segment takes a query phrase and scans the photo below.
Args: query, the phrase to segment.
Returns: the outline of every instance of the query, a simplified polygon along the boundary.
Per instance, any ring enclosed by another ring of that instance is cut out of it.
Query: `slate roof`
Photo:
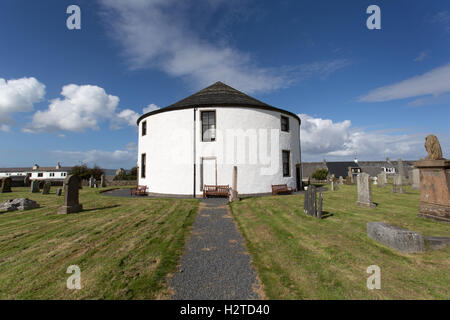
[[[157,114],[163,112],[198,107],[204,106],[225,107],[231,107],[235,106],[246,107],[252,107],[281,112],[292,116],[300,121],[300,118],[295,114],[285,110],[274,107],[256,99],[219,81],[210,86],[205,88],[190,96],[164,108],[153,111],[143,115],[137,120],[137,125],[144,118],[150,115]]]
[[[66,172],[71,171],[72,167],[62,167],[58,169],[57,170],[55,166],[51,167],[39,167],[39,168],[35,170],[31,167],[11,168],[0,168],[0,172],[45,172],[43,171],[50,172]]]
[[[341,176],[344,178],[348,176],[348,167],[359,167],[359,165],[353,161],[349,161],[345,162],[328,162],[326,163],[330,175],[334,174],[337,179]]]

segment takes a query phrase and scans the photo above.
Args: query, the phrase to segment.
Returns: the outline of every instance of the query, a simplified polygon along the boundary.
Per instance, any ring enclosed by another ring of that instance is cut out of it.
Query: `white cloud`
[[[429,56],[430,52],[430,50],[427,50],[420,52],[420,54],[412,61],[416,62],[420,62],[422,61]]]
[[[53,151],[54,156],[60,161],[71,165],[75,165],[80,163],[84,163],[90,166],[97,165],[103,168],[108,168],[131,167],[136,166],[137,160],[137,145],[134,143],[130,143],[122,150],[116,150],[110,151],[94,149],[95,150],[79,151]]]
[[[0,78],[0,131],[9,131],[10,125],[13,121],[11,115],[16,112],[28,112],[33,111],[34,104],[42,100],[45,95],[45,85],[41,83],[33,77],[26,78],[7,80]]]
[[[220,44],[222,38],[215,39],[216,43],[202,39],[200,35],[194,31],[202,28],[194,28],[192,24],[201,23],[202,19],[193,21],[186,12],[202,7],[202,16],[213,16],[212,13],[218,13],[222,16],[226,15],[226,6],[235,5],[224,1],[189,1],[177,2],[173,0],[131,0],[127,1],[113,0],[100,0],[105,11],[111,34],[120,42],[128,59],[131,69],[154,68],[161,70],[174,77],[180,77],[187,80],[197,88],[207,86],[219,80],[246,92],[268,91],[290,86],[296,81],[306,77],[302,72],[324,72],[328,74],[342,67],[342,60],[328,61],[326,67],[314,64],[305,70],[305,66],[274,68],[259,67],[255,64],[252,56],[225,44]],[[205,25],[203,29],[208,30],[210,26]]]
[[[384,132],[371,132],[352,127],[351,121],[347,120],[340,122],[334,122],[328,119],[315,118],[305,114],[298,114],[302,121],[301,130],[302,158],[307,161],[319,161],[324,157],[330,160],[347,160],[351,159],[356,155],[361,159],[375,160],[390,157],[394,158],[401,157],[405,159],[417,159],[425,154],[425,150],[423,146],[425,136],[406,134],[389,135]]]
[[[111,123],[111,129],[118,129],[122,128],[123,125],[128,125],[134,127],[138,126],[137,125],[137,120],[140,116],[140,114],[133,110],[129,109],[125,109],[120,112],[119,112]],[[149,104],[149,105],[143,108],[142,110],[142,114],[143,114],[160,109],[159,105],[153,104]]]
[[[31,123],[24,127],[24,131],[29,132],[48,132],[67,131],[82,132],[88,129],[99,130],[99,123],[106,119],[113,119],[119,102],[119,98],[115,96],[107,94],[104,89],[97,86],[89,85],[80,85],[70,84],[63,87],[61,93],[63,99],[60,98],[52,100],[47,110],[41,111],[37,111],[34,115]]]
[[[371,91],[360,99],[361,102],[380,102],[429,95],[434,95],[436,96],[450,91],[450,64],[434,69],[422,75],[411,78],[392,85],[381,87]]]
[[[160,109],[160,107],[158,105],[154,104],[149,104],[148,106],[143,108],[143,114],[145,114]]]
[[[445,28],[443,29],[449,33],[450,33],[450,11],[446,10],[439,12],[432,17],[431,22],[439,24]]]

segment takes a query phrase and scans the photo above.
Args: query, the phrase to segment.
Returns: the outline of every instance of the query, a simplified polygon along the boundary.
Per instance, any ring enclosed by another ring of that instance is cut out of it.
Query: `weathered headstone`
[[[12,192],[11,188],[12,180],[10,177],[5,177],[7,178],[2,178],[0,181],[0,193],[7,193]]]
[[[57,196],[61,196],[62,194],[62,188],[57,188],[56,193]]]
[[[100,184],[102,188],[106,187],[106,183],[105,176],[104,174],[101,175]]]
[[[339,176],[339,184],[342,185],[344,184],[344,180],[342,176]]]
[[[345,180],[345,184],[350,185],[354,184],[353,183],[352,177],[351,176],[347,176]]]
[[[335,189],[335,184],[333,180],[331,182],[331,191],[333,191],[334,193]]]
[[[24,179],[24,185],[25,187],[29,187],[30,185],[30,176],[27,174]]]
[[[64,181],[64,205],[58,209],[58,213],[65,214],[74,213],[82,211],[82,206],[79,202],[79,189],[81,182],[80,177],[75,175],[69,175]]]
[[[398,174],[400,175],[401,179],[401,185],[406,185],[407,183],[406,175],[405,174],[405,170],[403,164],[403,162],[401,158],[399,158],[398,161],[398,170],[399,170]]]
[[[32,180],[31,183],[31,193],[36,193],[40,192],[39,185],[39,181],[37,180]]]
[[[443,248],[450,243],[450,238],[442,237],[425,237],[419,233],[395,226],[386,223],[378,222],[367,222],[367,235],[372,239],[403,253],[419,253],[428,250],[434,250]]]
[[[387,182],[387,178],[386,173],[382,172],[384,173],[381,173],[377,175],[377,179],[378,187],[384,187]]]
[[[420,189],[420,170],[418,169],[415,169],[411,170],[411,180],[412,188],[418,190]]]
[[[317,202],[316,188],[314,185],[310,185],[312,186],[309,186],[305,193],[304,200],[304,212],[309,215],[314,217],[321,218],[322,216],[322,193],[319,194],[318,203]]]
[[[395,193],[404,193],[404,191],[402,185],[403,185],[402,182],[403,181],[401,175],[397,174],[393,176],[392,192]]]
[[[95,179],[92,175],[89,179],[89,186],[90,188],[94,188],[95,186]]]
[[[371,208],[375,208],[376,206],[372,201],[372,194],[369,174],[362,172],[364,173],[359,173],[357,177],[356,176],[357,182],[357,188],[358,196],[357,205],[366,207]]]
[[[44,184],[42,194],[45,195],[49,194],[50,192],[51,187],[51,183],[50,181],[46,181]]]
[[[239,200],[238,196],[237,185],[237,166],[234,166],[233,169],[232,186],[232,190],[230,198],[230,201],[235,201]]]
[[[442,150],[439,142],[436,136],[430,135],[425,138],[425,148],[428,154],[425,160],[419,161],[414,164],[420,171],[420,184],[421,196],[419,210],[419,216],[440,221],[450,222],[450,160],[446,160],[442,155]]]
[[[378,185],[378,180],[377,182],[378,178],[377,177],[373,177],[372,179],[373,181],[373,185]]]

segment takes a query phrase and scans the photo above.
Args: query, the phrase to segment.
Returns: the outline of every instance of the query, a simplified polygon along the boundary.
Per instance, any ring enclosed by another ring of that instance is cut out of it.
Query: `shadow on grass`
[[[321,219],[326,219],[330,217],[334,216],[334,214],[326,211],[322,211],[322,214]]]

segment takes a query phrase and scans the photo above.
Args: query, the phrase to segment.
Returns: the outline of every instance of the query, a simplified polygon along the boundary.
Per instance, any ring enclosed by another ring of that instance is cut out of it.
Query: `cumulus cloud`
[[[143,114],[145,114],[160,109],[160,107],[158,105],[154,104],[149,104],[148,106],[143,108]]]
[[[351,121],[347,120],[340,122],[335,122],[329,119],[315,118],[305,114],[298,114],[302,121],[301,130],[301,135],[302,155],[306,161],[317,161],[324,157],[331,160],[348,160],[352,158],[356,155],[360,158],[375,160],[376,159],[383,159],[387,156],[392,158],[401,157],[409,159],[417,159],[425,153],[423,143],[425,135],[409,134],[389,134],[377,131],[371,132],[352,127]]]
[[[111,128],[114,129],[119,129],[123,127],[123,125],[128,125],[134,127],[136,127],[137,123],[137,120],[140,116],[140,114],[133,110],[129,109],[125,109],[120,112],[119,112],[111,123]],[[149,105],[143,108],[142,110],[142,114],[143,114],[160,109],[159,105],[153,104],[149,104]]]
[[[117,168],[122,167],[129,168],[137,165],[137,145],[134,143],[129,143],[124,149],[111,151],[94,149],[95,150],[77,151],[52,151],[55,157],[64,163],[73,164],[84,163],[90,166],[97,165],[103,168]]]
[[[202,17],[211,16],[219,11],[221,16],[226,15],[226,6],[235,5],[224,1],[216,1],[206,0],[177,2],[173,0],[131,0],[127,1],[113,0],[101,0],[112,35],[121,43],[131,69],[156,68],[174,77],[185,78],[197,88],[206,86],[219,80],[249,93],[260,91],[268,91],[290,86],[297,80],[304,78],[302,72],[305,66],[299,66],[275,68],[258,67],[254,62],[254,58],[249,54],[225,44],[220,44],[220,38],[213,42],[201,37],[193,26],[194,22],[189,19],[188,12],[202,5]],[[342,67],[342,61],[327,61],[327,66],[313,64],[306,72],[321,72],[330,73]],[[201,23],[199,18],[195,23]]]
[[[63,87],[61,94],[63,98],[59,98],[52,100],[47,110],[37,111],[33,116],[32,122],[23,128],[25,132],[50,132],[65,131],[82,132],[88,129],[99,130],[99,122],[104,120],[113,118],[120,99],[115,96],[107,94],[104,89],[93,85],[80,85],[70,84]]]
[[[34,104],[42,100],[45,95],[45,85],[41,83],[34,77],[26,78],[7,80],[0,78],[0,131],[9,131],[10,125],[13,121],[11,115],[16,112],[28,112],[33,111]]]
[[[436,68],[424,74],[402,81],[398,83],[378,88],[369,92],[358,100],[364,102],[381,102],[416,97],[428,95],[432,95],[436,96],[445,93],[450,92],[450,63],[441,67]]]

